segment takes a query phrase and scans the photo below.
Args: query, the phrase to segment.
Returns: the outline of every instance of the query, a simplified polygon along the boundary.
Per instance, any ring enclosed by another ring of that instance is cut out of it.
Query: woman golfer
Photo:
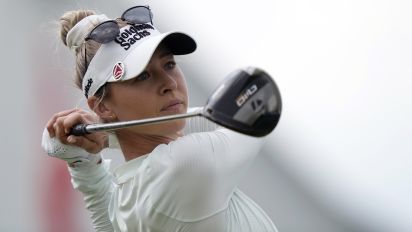
[[[185,113],[188,108],[187,90],[184,76],[174,59],[174,55],[184,55],[195,51],[196,43],[189,35],[177,32],[161,33],[153,26],[151,10],[145,6],[136,6],[125,11],[120,18],[112,20],[103,15],[98,15],[91,11],[69,11],[60,18],[62,42],[76,54],[76,82],[82,90],[93,113],[77,109],[62,111],[51,117],[44,130],[42,145],[49,155],[67,161],[72,179],[73,186],[82,193],[96,231],[135,231],[154,232],[183,231],[206,232],[268,232],[277,231],[271,220],[260,207],[237,188],[246,168],[251,164],[261,148],[263,140],[216,127],[204,119],[178,120],[117,130],[113,136],[109,136],[105,133],[95,133],[82,136],[74,136],[69,133],[73,126],[80,123],[114,122]],[[113,174],[109,172],[109,161],[101,158],[99,152],[112,144],[112,137],[117,141],[121,152],[127,162],[116,168]]]

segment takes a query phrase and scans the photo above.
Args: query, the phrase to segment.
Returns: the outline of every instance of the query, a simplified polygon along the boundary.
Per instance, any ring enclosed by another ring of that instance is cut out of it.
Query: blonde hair
[[[82,85],[83,79],[88,67],[90,62],[95,55],[101,44],[92,40],[87,40],[80,46],[75,49],[76,62],[75,67],[75,81],[76,86],[82,89]],[[75,10],[73,11],[68,11],[63,14],[60,19],[60,37],[64,45],[68,47],[66,40],[68,32],[80,21],[84,18],[88,16],[97,14],[91,10]],[[99,98],[101,102],[106,95],[107,95],[106,84],[105,84],[96,92],[95,96]],[[117,18],[117,22],[120,28],[128,24]]]
[[[83,78],[87,70],[88,65],[96,53],[100,46],[100,44],[94,41],[90,40],[89,41],[85,41],[82,45],[75,49],[76,62],[75,65],[75,78],[74,83],[75,81],[76,86],[82,89],[82,84]],[[90,10],[77,10],[71,11],[66,12],[61,16],[60,21],[60,37],[64,45],[67,46],[66,38],[69,31],[81,20],[86,17],[91,15],[95,15],[95,12]],[[87,52],[87,54],[84,53]]]

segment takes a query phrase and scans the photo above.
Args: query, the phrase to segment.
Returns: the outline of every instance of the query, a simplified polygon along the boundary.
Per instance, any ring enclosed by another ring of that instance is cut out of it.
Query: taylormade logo
[[[84,90],[86,98],[88,98],[89,91],[93,82],[93,81],[90,77],[87,81],[87,83],[85,87],[84,86]]]
[[[256,85],[253,85],[250,87],[243,93],[236,98],[236,103],[238,107],[242,106],[258,89]]]
[[[133,25],[129,28],[120,33],[115,39],[114,41],[119,44],[126,50],[127,50],[134,44],[138,41],[143,38],[151,35],[152,34],[146,30],[154,30],[153,26],[149,24],[139,24],[137,25]]]

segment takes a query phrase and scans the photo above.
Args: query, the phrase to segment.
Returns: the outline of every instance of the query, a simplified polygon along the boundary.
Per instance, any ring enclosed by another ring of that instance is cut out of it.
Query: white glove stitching
[[[48,129],[44,129],[42,139],[42,146],[48,155],[52,157],[61,159],[66,161],[72,167],[80,167],[85,166],[91,164],[97,164],[101,159],[101,154],[92,154],[81,148],[76,146],[68,145],[62,143],[56,138],[51,138],[47,130]]]

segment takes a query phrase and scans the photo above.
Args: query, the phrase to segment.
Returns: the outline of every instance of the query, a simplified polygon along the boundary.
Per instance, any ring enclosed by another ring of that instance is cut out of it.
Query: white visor
[[[93,96],[98,90],[102,86],[107,82],[123,81],[131,79],[139,75],[145,69],[158,45],[163,42],[171,51],[175,55],[182,55],[192,53],[196,48],[196,42],[189,35],[179,32],[174,32],[160,33],[151,23],[145,24],[129,25],[120,29],[120,33],[115,40],[105,44],[102,44],[91,61],[83,78],[82,89],[86,97]]]

